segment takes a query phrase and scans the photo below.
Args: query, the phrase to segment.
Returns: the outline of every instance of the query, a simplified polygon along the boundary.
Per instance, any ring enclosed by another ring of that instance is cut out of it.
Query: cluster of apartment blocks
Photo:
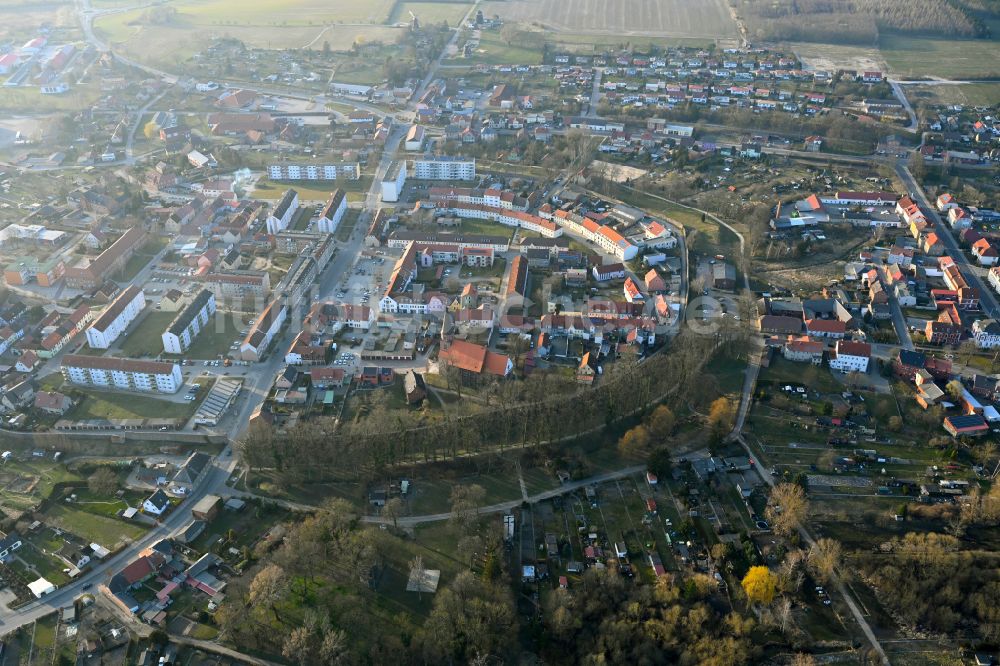
[[[426,156],[412,160],[409,167],[406,161],[397,161],[392,163],[381,183],[381,195],[383,201],[393,203],[398,202],[409,176],[422,180],[453,181],[471,181],[476,179],[476,163],[474,158],[469,158],[438,156]]]

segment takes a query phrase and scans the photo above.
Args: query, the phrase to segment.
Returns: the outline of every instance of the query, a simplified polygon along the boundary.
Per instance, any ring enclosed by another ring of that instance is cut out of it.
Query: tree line
[[[372,409],[363,420],[338,424],[331,418],[317,418],[303,422],[282,434],[267,426],[252,427],[236,445],[244,461],[253,470],[272,470],[291,483],[377,478],[385,469],[393,465],[453,460],[465,455],[504,451],[571,439],[603,428],[667,396],[694,393],[702,382],[702,367],[717,354],[741,350],[747,332],[743,328],[722,327],[723,340],[686,332],[674,340],[671,352],[654,354],[641,362],[624,358],[609,366],[600,383],[591,390],[564,392],[546,391],[546,384],[504,380],[479,393],[488,396],[490,408],[467,416],[448,417],[434,424],[421,424],[417,413],[407,410]]]

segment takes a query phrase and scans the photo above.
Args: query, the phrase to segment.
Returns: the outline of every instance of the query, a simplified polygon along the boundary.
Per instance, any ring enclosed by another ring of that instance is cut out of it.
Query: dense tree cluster
[[[731,665],[753,663],[759,651],[751,641],[752,621],[737,614],[724,615],[711,605],[712,581],[702,576],[681,588],[662,578],[656,585],[632,586],[615,573],[591,569],[572,590],[560,590],[548,596],[544,613],[546,646],[541,653],[547,664],[672,664]]]
[[[864,556],[861,560],[862,569],[879,593],[880,601],[911,626],[949,634],[966,629],[985,641],[996,642],[1000,637],[1000,609],[995,602],[1000,596],[1000,562],[994,553],[964,550],[959,539],[948,535],[911,533],[891,541],[878,552]]]
[[[758,0],[743,0],[739,7],[749,26],[753,37],[759,39],[830,42],[834,43],[873,44],[878,37],[880,30],[937,35],[952,37],[987,37],[987,29],[976,17],[957,3],[944,0],[916,0],[904,3],[891,0],[797,0],[787,3],[765,3]]]

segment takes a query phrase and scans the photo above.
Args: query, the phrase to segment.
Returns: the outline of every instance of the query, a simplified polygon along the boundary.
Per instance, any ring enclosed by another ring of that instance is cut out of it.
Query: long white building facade
[[[133,285],[123,290],[91,325],[86,332],[88,347],[95,349],[108,349],[142,311],[146,304],[143,290]]]
[[[177,392],[183,386],[183,379],[179,364],[175,363],[111,357],[100,357],[68,354],[62,358],[61,370],[66,381],[79,386],[92,386],[105,389],[133,392],[172,394]]]

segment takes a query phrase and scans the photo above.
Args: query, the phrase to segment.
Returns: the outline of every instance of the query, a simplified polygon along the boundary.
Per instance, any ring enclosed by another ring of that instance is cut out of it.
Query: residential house
[[[846,334],[846,324],[840,320],[822,319],[809,319],[805,321],[806,334],[811,337],[835,339],[845,338]]]
[[[786,341],[782,348],[782,354],[785,359],[796,362],[808,362],[819,366],[822,362],[824,347],[822,342],[810,340],[806,335],[800,338],[792,338]]]
[[[157,516],[163,515],[170,506],[170,500],[162,490],[158,489],[150,496],[144,500],[142,507],[144,512]]]
[[[596,360],[593,354],[589,351],[584,353],[576,372],[576,381],[585,384],[592,384],[596,378],[598,371]]]
[[[974,322],[971,327],[976,346],[981,349],[992,349],[1000,347],[1000,323],[992,319],[982,319]]]
[[[995,246],[987,238],[981,238],[972,244],[971,251],[981,266],[994,266],[1000,259],[1000,254]]]
[[[34,402],[34,409],[53,415],[62,415],[71,409],[74,404],[73,400],[67,396],[61,393],[53,391],[40,391],[35,395]]]
[[[869,343],[844,340],[838,340],[835,345],[829,361],[830,368],[842,372],[854,372],[867,373],[872,347]]]
[[[930,321],[926,324],[924,333],[927,340],[928,344],[943,345],[957,345],[961,338],[963,331],[963,327],[959,324],[951,323],[943,321]]]

